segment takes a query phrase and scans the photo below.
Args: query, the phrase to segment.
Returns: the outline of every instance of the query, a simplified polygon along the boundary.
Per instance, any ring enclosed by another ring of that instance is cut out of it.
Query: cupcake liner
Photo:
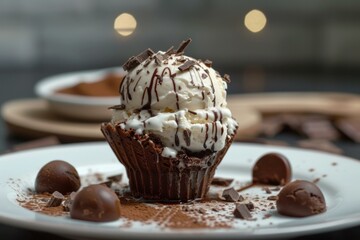
[[[119,125],[114,125],[111,123],[102,123],[101,129],[106,139],[120,162],[125,166],[129,182],[131,192],[134,197],[141,197],[147,200],[152,200],[165,202],[178,201],[186,201],[200,198],[204,198],[209,189],[211,181],[215,173],[217,167],[225,155],[233,140],[233,136],[228,137],[225,147],[218,152],[202,154],[202,156],[190,156],[185,153],[178,154],[176,158],[164,157],[161,154],[163,147],[158,139],[146,134],[142,135],[137,135],[131,130],[122,129]]]

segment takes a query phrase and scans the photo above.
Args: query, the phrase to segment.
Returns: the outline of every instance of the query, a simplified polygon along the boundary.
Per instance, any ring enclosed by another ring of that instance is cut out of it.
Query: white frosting
[[[165,60],[161,60],[159,65],[155,61],[154,55],[164,55],[164,52],[158,52],[130,71],[124,79],[120,88],[121,100],[120,104],[125,104],[125,110],[113,110],[112,122],[115,124],[119,123],[122,128],[135,130],[137,134],[151,133],[159,137],[165,147],[161,155],[168,157],[175,157],[178,150],[187,149],[194,152],[210,149],[214,151],[220,151],[225,145],[227,136],[233,134],[238,124],[232,117],[230,110],[226,106],[226,92],[227,84],[213,68],[207,66],[202,62],[186,56],[177,56],[173,54]],[[189,60],[195,61],[195,65],[188,70],[180,71],[179,67]]]

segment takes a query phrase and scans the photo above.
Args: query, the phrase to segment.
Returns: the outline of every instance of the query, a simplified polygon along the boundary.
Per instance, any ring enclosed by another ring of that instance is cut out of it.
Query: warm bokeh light
[[[132,34],[135,31],[137,24],[136,20],[133,15],[132,15],[128,13],[122,13],[116,18],[114,24],[114,28],[120,35],[124,36],[128,36]]]
[[[244,20],[244,23],[247,29],[252,32],[257,33],[255,32],[260,32],[265,26],[267,21],[266,17],[262,11],[255,9],[247,13]]]

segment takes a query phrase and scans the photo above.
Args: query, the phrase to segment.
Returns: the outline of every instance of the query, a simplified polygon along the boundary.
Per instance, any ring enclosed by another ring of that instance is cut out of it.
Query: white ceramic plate
[[[61,74],[45,78],[36,84],[34,89],[36,94],[40,97],[48,101],[50,109],[51,110],[60,115],[71,118],[90,121],[100,121],[109,119],[111,113],[108,109],[108,107],[119,103],[119,97],[101,97],[79,96],[63,94],[53,94],[58,90],[64,88],[73,86],[81,82],[93,82],[98,81],[108,74],[113,73],[119,75],[126,75],[122,68],[118,67],[110,68],[77,72],[73,72]]]
[[[12,182],[18,182],[16,187],[24,188],[33,186],[34,179],[39,169],[47,162],[54,159],[63,159],[73,164],[82,176],[90,171],[89,170],[106,174],[124,171],[123,167],[118,162],[106,143],[87,143],[81,144],[67,145],[27,151],[6,155],[0,157],[0,222],[24,228],[47,232],[75,238],[98,239],[127,239],[131,238],[176,239],[174,238],[185,239],[195,238],[199,239],[234,238],[238,239],[288,237],[329,231],[354,226],[360,224],[360,193],[353,186],[360,182],[360,162],[346,157],[306,150],[250,144],[233,144],[218,170],[216,176],[235,178],[243,182],[249,181],[251,169],[254,163],[262,154],[275,151],[283,154],[289,158],[294,174],[294,179],[313,180],[320,177],[318,185],[322,190],[326,198],[328,210],[322,214],[305,218],[294,218],[281,216],[274,213],[271,219],[272,225],[269,225],[269,219],[255,221],[253,225],[244,226],[241,219],[233,229],[219,230],[168,230],[160,229],[155,226],[140,226],[136,224],[129,228],[119,228],[118,223],[95,223],[73,220],[67,217],[52,217],[30,211],[19,206],[16,202],[16,191]]]

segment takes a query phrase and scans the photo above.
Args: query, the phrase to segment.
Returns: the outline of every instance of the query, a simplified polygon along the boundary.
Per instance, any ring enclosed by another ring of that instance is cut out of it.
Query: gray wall
[[[196,57],[213,59],[217,65],[232,68],[256,65],[281,67],[296,66],[347,67],[356,69],[360,64],[360,1],[342,0],[344,1],[332,0],[327,1],[313,0],[292,1],[244,0],[229,1],[223,0],[189,0],[185,1],[157,0],[128,1],[112,0],[0,0],[0,71],[32,69],[79,69],[120,65],[130,56],[150,47],[154,49],[165,49],[171,45],[176,45],[182,40],[191,36],[194,40],[187,53]],[[116,16],[123,12],[129,12],[137,18],[138,26],[134,34],[129,37],[122,37],[113,30],[113,22]],[[261,9],[266,15],[268,22],[264,30],[256,34],[249,32],[243,25],[244,15],[253,8]]]

